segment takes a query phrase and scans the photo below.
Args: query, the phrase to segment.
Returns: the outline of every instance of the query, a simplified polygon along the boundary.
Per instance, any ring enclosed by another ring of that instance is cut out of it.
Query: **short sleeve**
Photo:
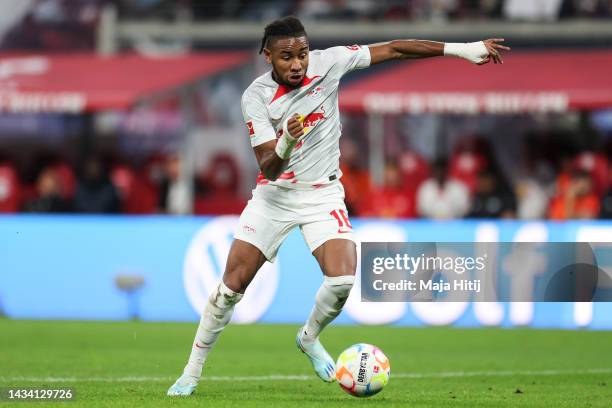
[[[341,76],[356,69],[362,69],[370,66],[371,59],[369,47],[360,45],[352,45],[350,46],[337,46],[325,50],[325,57],[332,59],[334,64],[340,70]]]
[[[243,95],[241,102],[243,117],[246,124],[252,147],[254,147],[269,141],[276,139],[276,132],[269,119],[267,110],[261,99],[247,90]]]
[[[246,124],[250,140],[251,138],[251,146],[254,147],[266,142],[276,139],[276,132],[269,119],[267,110],[261,99],[251,92],[247,90],[242,96],[242,115]]]

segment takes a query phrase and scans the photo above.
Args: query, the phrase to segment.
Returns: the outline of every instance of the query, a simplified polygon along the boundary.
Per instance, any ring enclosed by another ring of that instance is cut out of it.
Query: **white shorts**
[[[292,229],[299,226],[303,236],[311,252],[328,240],[336,238],[346,239],[354,241],[352,229],[344,201],[344,189],[340,181],[336,180],[317,189],[305,190],[292,189],[271,185],[258,185],[240,217],[239,226],[233,238],[251,243],[261,251],[269,262],[274,262],[280,246]]]

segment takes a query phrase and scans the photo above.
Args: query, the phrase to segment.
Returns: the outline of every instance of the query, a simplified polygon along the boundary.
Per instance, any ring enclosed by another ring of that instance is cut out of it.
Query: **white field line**
[[[592,369],[570,369],[528,370],[473,371],[442,372],[420,373],[391,373],[391,378],[408,378],[412,379],[443,378],[478,377],[535,376],[548,376],[590,374],[612,374],[612,368],[594,368]],[[0,382],[38,382],[59,383],[82,382],[103,382],[112,383],[135,382],[161,382],[174,381],[174,377],[135,376],[117,377],[37,377],[0,377]],[[317,379],[312,375],[267,375],[263,376],[204,376],[202,381],[237,382],[260,381],[305,381]]]

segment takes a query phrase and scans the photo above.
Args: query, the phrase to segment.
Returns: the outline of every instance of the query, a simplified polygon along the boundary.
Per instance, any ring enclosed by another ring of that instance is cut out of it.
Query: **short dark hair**
[[[266,26],[264,32],[259,53],[261,54],[266,46],[270,38],[275,37],[294,37],[307,36],[306,32],[300,20],[294,16],[286,16],[272,22]]]

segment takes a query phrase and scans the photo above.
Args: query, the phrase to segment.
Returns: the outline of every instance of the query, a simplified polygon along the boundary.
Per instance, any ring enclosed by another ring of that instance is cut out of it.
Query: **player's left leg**
[[[337,183],[314,191],[309,211],[304,213],[304,222],[300,227],[306,241],[324,274],[324,280],[316,295],[315,304],[307,321],[303,328],[298,332],[297,341],[299,347],[309,358],[318,376],[325,381],[332,382],[335,378],[335,363],[321,344],[319,340],[319,335],[324,328],[339,315],[349,295],[354,282],[357,259],[356,246],[352,239],[352,227],[348,218],[344,201],[344,191],[341,184]]]

